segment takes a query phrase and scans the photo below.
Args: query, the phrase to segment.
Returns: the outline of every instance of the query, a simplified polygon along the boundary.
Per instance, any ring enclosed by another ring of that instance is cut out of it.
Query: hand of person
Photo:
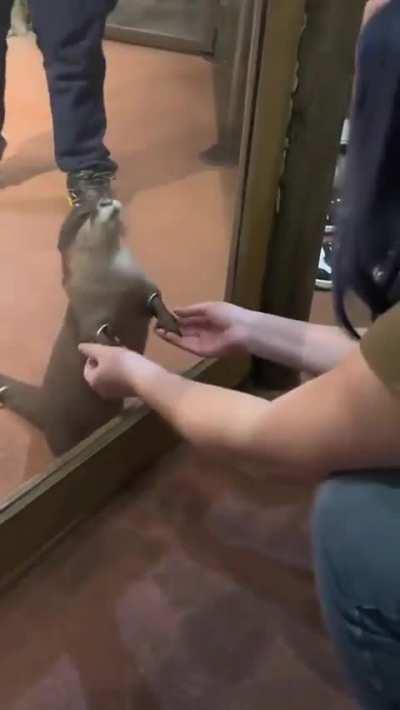
[[[159,370],[159,366],[135,352],[123,348],[106,346],[95,344],[80,344],[79,351],[87,358],[84,370],[84,377],[87,382],[95,391],[98,395],[105,399],[118,399],[131,397],[135,395],[135,382],[147,377],[152,377]]]
[[[371,18],[380,10],[386,5],[387,5],[390,0],[368,0],[365,7],[362,23],[363,28]]]
[[[247,346],[249,330],[250,311],[224,302],[212,302],[183,308],[175,310],[181,335],[174,334],[157,327],[156,332],[162,339],[190,353],[203,357],[219,357],[247,352]]]

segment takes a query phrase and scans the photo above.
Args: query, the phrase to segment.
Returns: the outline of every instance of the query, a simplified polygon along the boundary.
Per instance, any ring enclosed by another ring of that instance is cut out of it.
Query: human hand
[[[87,358],[84,370],[84,377],[86,381],[98,395],[105,399],[120,399],[135,396],[135,385],[144,378],[151,377],[159,370],[159,366],[135,352],[123,348],[106,346],[95,344],[80,344],[79,351]]]
[[[386,5],[387,5],[390,0],[368,0],[365,7],[362,23],[363,28],[371,18]]]
[[[213,302],[209,303],[199,304],[175,310],[181,335],[177,335],[157,327],[156,332],[163,340],[193,354],[203,357],[220,357],[235,354],[246,353],[249,330],[250,312],[237,306],[224,302]]]

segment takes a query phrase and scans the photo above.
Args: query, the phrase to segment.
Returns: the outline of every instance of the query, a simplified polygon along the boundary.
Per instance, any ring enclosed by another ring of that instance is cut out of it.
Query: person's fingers
[[[170,341],[183,343],[189,339],[195,339],[199,340],[201,333],[197,327],[185,327],[179,335],[171,331],[167,331],[163,328],[156,326],[154,331],[161,337],[168,338]]]
[[[196,327],[200,328],[205,329],[209,328],[213,326],[213,324],[210,318],[202,316],[192,316],[182,319],[178,317],[178,324],[180,328],[183,332],[189,327]]]
[[[107,347],[103,345],[90,343],[81,343],[78,347],[79,352],[83,355],[89,359],[98,361],[97,360],[104,352]]]
[[[158,327],[156,327],[155,330],[156,334],[163,340],[176,346],[181,347],[182,343],[182,338],[176,334]]]
[[[172,333],[164,331],[161,329],[156,329],[155,331],[158,336],[159,337],[166,342],[184,351],[197,355],[199,354],[199,350],[196,347],[194,341],[191,342]]]
[[[194,337],[199,338],[201,334],[201,328],[200,330],[198,326],[184,326],[186,327],[182,330],[181,337],[182,341],[186,338],[192,338]]]
[[[97,363],[93,360],[89,358],[86,362],[85,365],[83,374],[86,381],[90,384],[93,384],[97,369]]]
[[[174,313],[180,318],[187,318],[193,316],[203,316],[203,317],[207,315],[211,304],[205,303],[200,304],[192,304],[194,305],[174,309]]]

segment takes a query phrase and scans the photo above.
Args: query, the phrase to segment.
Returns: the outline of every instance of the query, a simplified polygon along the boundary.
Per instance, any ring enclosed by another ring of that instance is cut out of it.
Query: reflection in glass
[[[184,40],[192,42],[194,46],[202,47],[204,51],[211,48],[212,33],[211,28],[216,5],[215,0],[133,0],[119,0],[117,7],[110,17],[108,25],[128,28],[139,33],[150,33],[154,36],[160,36],[169,37],[175,41]]]
[[[57,236],[68,212],[64,197],[64,176],[54,168],[48,94],[40,58],[32,35],[13,37],[10,41],[6,127],[8,149],[1,166],[0,206],[2,217],[1,259],[4,266],[2,281],[0,348],[1,428],[0,458],[1,464],[0,499],[4,500],[36,476],[43,476],[49,464],[121,411],[125,403],[105,403],[95,398],[82,381],[82,363],[75,347],[79,340],[104,338],[143,351],[175,372],[189,369],[197,360],[157,339],[149,326],[152,317],[172,319],[162,302],[149,298],[160,290],[169,307],[224,297],[236,215],[241,203],[239,154],[245,138],[245,107],[254,100],[249,58],[258,36],[254,26],[257,2],[250,0],[220,4],[207,0],[139,0],[121,0],[108,25],[117,22],[134,34],[106,41],[107,80],[106,97],[108,124],[107,143],[120,167],[113,191],[123,206],[120,214],[114,202],[91,214],[76,213],[67,220],[59,246]],[[169,36],[168,49],[160,49],[159,37]],[[140,42],[139,34],[146,31],[146,42]]]

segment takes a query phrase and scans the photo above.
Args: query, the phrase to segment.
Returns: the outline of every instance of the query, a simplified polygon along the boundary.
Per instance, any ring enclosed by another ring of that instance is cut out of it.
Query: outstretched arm
[[[239,352],[245,352],[276,363],[288,366],[298,371],[303,371],[316,375],[326,372],[336,366],[356,347],[356,343],[347,335],[338,328],[302,322],[249,310],[224,302],[215,302],[195,305],[176,311],[179,319],[180,335],[159,330],[158,333],[168,342],[201,357],[221,357]]]
[[[358,347],[343,363],[330,372],[294,390],[271,403],[246,394],[190,381],[168,372],[137,354],[117,349],[87,345],[81,351],[89,358],[85,372],[88,382],[103,396],[128,396],[134,393],[173,426],[180,435],[195,446],[239,460],[246,460],[261,464],[267,473],[293,480],[317,481],[332,472],[367,467],[397,465],[400,460],[400,440],[398,423],[400,419],[400,398],[384,386],[371,371]]]

